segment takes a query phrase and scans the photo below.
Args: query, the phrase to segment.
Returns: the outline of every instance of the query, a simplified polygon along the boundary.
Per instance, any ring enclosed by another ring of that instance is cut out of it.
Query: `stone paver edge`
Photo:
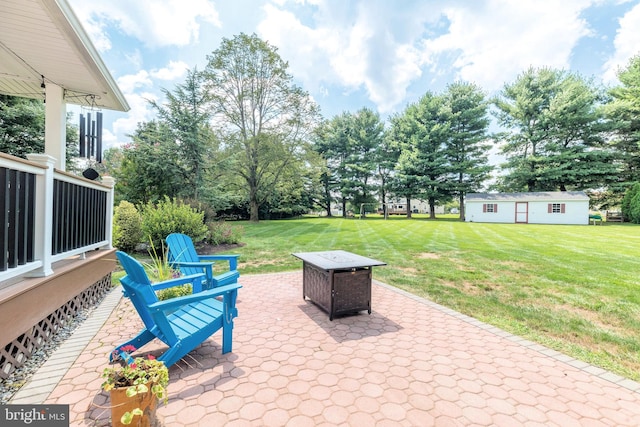
[[[374,279],[372,283],[403,295],[422,304],[426,305],[494,334],[521,345],[526,348],[536,351],[549,357],[567,364],[579,370],[583,371],[624,388],[636,392],[640,392],[640,383],[595,366],[589,364],[557,351],[515,335],[466,315],[455,311],[439,304],[419,296],[410,293],[404,290],[387,284]]]

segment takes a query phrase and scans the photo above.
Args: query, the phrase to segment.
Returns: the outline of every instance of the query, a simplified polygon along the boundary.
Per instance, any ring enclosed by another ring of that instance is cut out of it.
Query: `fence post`
[[[28,276],[33,277],[44,277],[53,274],[52,263],[52,243],[53,221],[53,199],[55,158],[46,154],[28,154],[27,158],[31,161],[38,163],[46,167],[44,174],[36,176],[35,207],[35,227],[34,234],[35,238],[34,251],[34,259],[39,259],[43,262],[40,268],[29,273]]]
[[[107,249],[113,249],[113,225],[114,203],[115,181],[114,177],[108,176],[104,176],[101,183],[106,186],[110,188],[110,190],[107,195],[106,208],[106,212],[105,237],[108,242],[106,246]]]

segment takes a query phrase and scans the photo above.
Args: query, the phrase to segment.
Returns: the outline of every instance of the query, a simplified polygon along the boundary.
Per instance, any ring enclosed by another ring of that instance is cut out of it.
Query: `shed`
[[[548,224],[568,224],[587,225],[589,221],[589,197],[582,191],[566,191],[562,192],[534,192],[512,193],[470,193],[465,196],[465,222],[519,223]]]

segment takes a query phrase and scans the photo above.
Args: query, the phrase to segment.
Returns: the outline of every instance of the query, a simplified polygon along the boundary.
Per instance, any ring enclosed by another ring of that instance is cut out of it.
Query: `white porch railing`
[[[100,248],[112,248],[112,225],[114,190],[114,180],[107,176],[100,183],[55,170],[53,157],[42,154],[29,155],[28,161],[0,152],[0,283],[20,276],[41,277],[53,274],[52,264],[57,261]]]

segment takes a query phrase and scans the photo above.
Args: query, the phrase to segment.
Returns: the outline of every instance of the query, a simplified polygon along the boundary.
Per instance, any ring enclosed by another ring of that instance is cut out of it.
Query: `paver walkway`
[[[338,318],[331,322],[326,314],[310,302],[302,300],[301,272],[241,277],[238,303],[239,315],[235,322],[233,353],[221,355],[220,331],[170,370],[169,402],[158,409],[159,421],[165,426],[402,426],[640,426],[640,385],[509,334],[425,300],[381,284],[373,285],[373,313]],[[45,401],[70,405],[72,425],[108,425],[108,395],[100,390],[102,368],[107,367],[107,355],[114,347],[139,330],[141,324],[128,300],[124,298]],[[158,354],[162,344],[150,344],[141,350]]]

